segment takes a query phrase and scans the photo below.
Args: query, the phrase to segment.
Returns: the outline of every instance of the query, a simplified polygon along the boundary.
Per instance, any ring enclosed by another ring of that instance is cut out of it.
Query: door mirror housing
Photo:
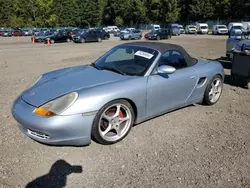
[[[174,67],[166,65],[163,65],[157,68],[157,73],[164,74],[171,74],[175,72],[176,70]]]

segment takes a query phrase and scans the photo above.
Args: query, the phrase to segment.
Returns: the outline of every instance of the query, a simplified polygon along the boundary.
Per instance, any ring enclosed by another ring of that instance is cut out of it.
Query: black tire
[[[50,41],[51,44],[54,44],[55,42],[52,38]]]
[[[128,40],[132,40],[132,37],[130,36],[129,35]]]
[[[221,94],[223,90],[223,80],[221,76],[219,75],[215,75],[211,80],[207,86],[206,90],[205,91],[203,101],[202,103],[205,105],[213,105],[218,102],[221,96]],[[211,87],[212,83],[217,79],[220,79],[221,83],[221,92],[219,98],[214,102],[212,102],[209,98],[209,94]]]
[[[157,40],[160,40],[160,36],[157,36]]]
[[[114,144],[122,140],[127,136],[131,129],[134,123],[134,120],[135,116],[133,108],[129,102],[125,100],[115,100],[108,103],[101,108],[96,115],[96,116],[93,123],[92,128],[91,135],[93,140],[101,144],[105,145],[109,145]],[[131,122],[127,131],[122,137],[117,140],[113,141],[108,141],[106,140],[100,135],[99,130],[99,122],[101,117],[105,110],[106,110],[111,106],[115,104],[118,103],[124,105],[130,110],[131,114]]]
[[[71,41],[71,39],[69,38],[67,38],[66,42],[70,43]]]

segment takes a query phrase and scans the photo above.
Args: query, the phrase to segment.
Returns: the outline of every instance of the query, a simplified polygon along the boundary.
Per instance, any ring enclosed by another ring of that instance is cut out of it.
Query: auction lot
[[[124,140],[114,145],[108,146],[100,145],[94,142],[88,147],[63,147],[47,146],[33,141],[24,135],[18,130],[17,123],[12,117],[10,111],[13,100],[25,89],[31,85],[42,73],[66,67],[91,63],[97,58],[112,47],[125,42],[115,38],[100,43],[89,43],[83,44],[65,43],[48,46],[44,44],[32,44],[29,37],[23,37],[18,41],[16,37],[8,38],[0,37],[0,44],[0,183],[0,187],[23,187],[37,178],[45,175],[42,180],[45,188],[57,181],[58,185],[52,187],[78,187],[82,188],[117,187],[171,187],[250,187],[250,90],[230,85],[230,63],[224,63],[226,78],[222,96],[218,103],[213,106],[196,105],[184,108],[145,122],[135,126]],[[216,36],[202,35],[195,36],[183,35],[169,40],[164,40],[160,42],[168,42],[182,45],[192,55],[198,58],[216,59],[225,56],[226,36]],[[75,173],[65,164],[57,160],[63,160],[71,165],[82,166],[82,172]],[[56,162],[56,166],[51,166]]]

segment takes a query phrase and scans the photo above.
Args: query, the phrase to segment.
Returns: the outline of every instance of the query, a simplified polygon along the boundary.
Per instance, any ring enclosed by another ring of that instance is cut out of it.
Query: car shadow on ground
[[[64,160],[57,160],[52,166],[49,172],[49,173],[37,178],[31,182],[29,182],[26,186],[26,188],[62,188],[66,186],[67,180],[67,176],[73,173],[82,173],[82,166],[77,166],[71,165]]]

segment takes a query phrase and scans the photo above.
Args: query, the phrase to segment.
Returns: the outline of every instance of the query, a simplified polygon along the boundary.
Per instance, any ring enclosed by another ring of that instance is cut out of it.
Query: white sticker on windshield
[[[149,59],[151,59],[154,55],[147,52],[139,51],[138,50],[135,54],[135,55],[143,57]]]

